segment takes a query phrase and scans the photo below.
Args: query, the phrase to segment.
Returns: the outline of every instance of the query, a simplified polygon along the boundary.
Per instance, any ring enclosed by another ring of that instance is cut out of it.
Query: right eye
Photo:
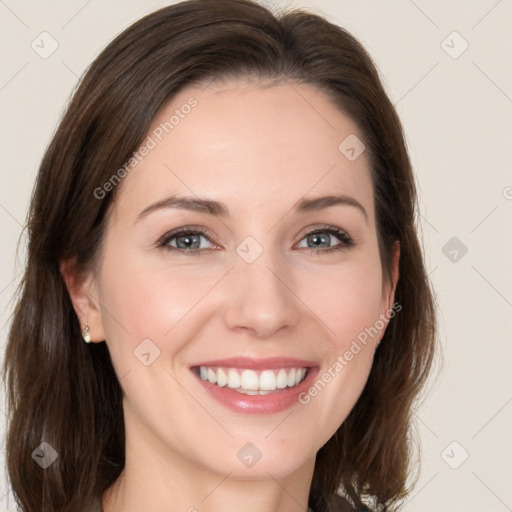
[[[180,228],[166,234],[158,241],[157,246],[172,252],[179,252],[186,255],[201,254],[199,253],[208,248],[201,243],[201,237],[211,242],[210,238],[207,232],[201,229]],[[174,242],[175,246],[170,244]]]

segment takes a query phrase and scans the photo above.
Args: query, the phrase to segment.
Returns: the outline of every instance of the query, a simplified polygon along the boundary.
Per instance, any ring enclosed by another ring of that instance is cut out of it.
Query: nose
[[[290,269],[283,260],[279,261],[270,251],[265,251],[251,264],[236,256],[235,267],[230,274],[227,292],[227,301],[228,305],[225,311],[225,320],[227,327],[233,330],[247,333],[259,339],[266,339],[270,338],[280,331],[291,330],[296,326],[301,317],[300,307],[301,303],[294,288],[293,275]]]

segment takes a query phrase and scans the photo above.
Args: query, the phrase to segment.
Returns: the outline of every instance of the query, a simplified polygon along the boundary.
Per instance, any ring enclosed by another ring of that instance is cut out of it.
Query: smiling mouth
[[[284,390],[293,388],[298,385],[305,379],[309,369],[305,367],[292,367],[260,370],[224,367],[198,366],[194,369],[196,374],[203,380],[215,385],[220,388],[225,387],[237,392],[249,395],[265,395],[274,393],[278,393]]]

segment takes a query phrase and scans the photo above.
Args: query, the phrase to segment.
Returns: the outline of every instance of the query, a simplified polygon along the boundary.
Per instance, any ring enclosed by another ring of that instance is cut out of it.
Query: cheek
[[[116,343],[120,339],[130,339],[130,342],[136,345],[146,338],[157,340],[168,338],[167,336],[207,293],[214,285],[217,279],[215,272],[203,272],[202,274],[185,270],[181,266],[163,265],[159,262],[153,264],[150,259],[133,257],[130,259],[105,261],[102,271],[102,284],[101,295],[104,311],[103,320],[108,341]]]
[[[338,350],[343,350],[348,342],[359,335],[366,328],[374,325],[379,316],[381,306],[382,278],[379,260],[354,260],[341,263],[339,267],[331,266],[326,270],[319,272],[304,272],[301,278],[301,296],[318,318],[325,324],[327,334]]]
[[[329,276],[318,276],[308,298],[315,312],[327,326],[329,343],[321,349],[324,354],[323,365],[313,384],[301,399],[301,403],[309,409],[309,415],[316,418],[325,428],[323,442],[327,441],[349,414],[362,392],[367,381],[373,362],[376,342],[379,338],[381,322],[378,322],[381,309],[381,272],[379,260],[348,264],[338,272],[330,272]]]

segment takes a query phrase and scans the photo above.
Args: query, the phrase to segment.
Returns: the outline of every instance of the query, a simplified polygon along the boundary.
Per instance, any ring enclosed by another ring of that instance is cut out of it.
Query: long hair
[[[142,18],[115,38],[91,64],[78,85],[42,159],[27,215],[28,254],[25,272],[18,289],[3,368],[8,404],[6,455],[8,474],[14,497],[24,512],[82,511],[117,479],[124,467],[125,445],[121,389],[105,343],[84,344],[79,323],[58,266],[63,260],[75,258],[78,270],[89,269],[100,252],[107,210],[118,189],[97,192],[138,149],[159,110],[184,87],[226,78],[273,79],[313,85],[325,94],[357,124],[364,139],[374,190],[378,241],[384,280],[389,283],[394,241],[400,243],[399,278],[394,298],[403,308],[389,322],[362,395],[336,433],[317,453],[309,501],[316,511],[342,510],[342,502],[357,510],[388,510],[407,494],[411,460],[410,428],[416,401],[428,377],[436,351],[436,307],[417,235],[417,201],[415,183],[399,118],[382,85],[375,65],[361,44],[347,31],[319,16],[298,9],[278,14],[251,0],[191,0],[161,9]],[[56,460],[44,470],[34,461],[33,452],[45,441],[57,454]]]

